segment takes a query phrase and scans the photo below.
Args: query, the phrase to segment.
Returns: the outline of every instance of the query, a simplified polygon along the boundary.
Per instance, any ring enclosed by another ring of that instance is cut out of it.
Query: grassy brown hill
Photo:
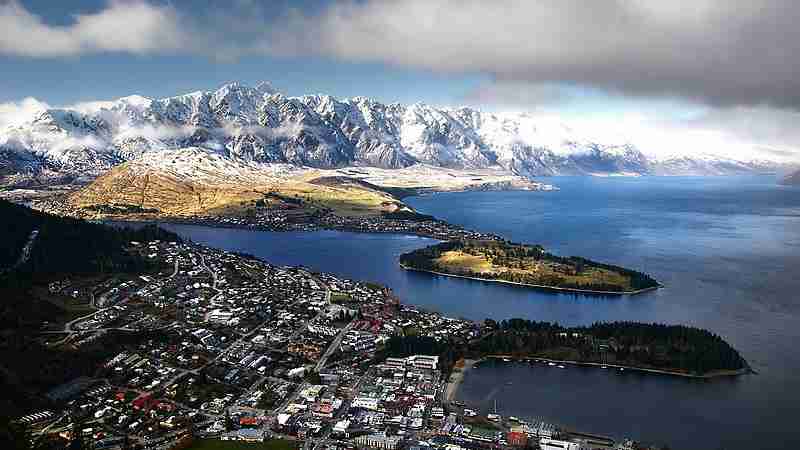
[[[139,219],[212,215],[235,215],[244,213],[257,202],[268,203],[270,207],[298,210],[307,213],[322,209],[344,216],[371,216],[406,208],[404,204],[387,192],[359,181],[321,177],[318,171],[287,168],[266,168],[225,161],[201,151],[181,150],[171,159],[160,156],[158,161],[143,159],[127,162],[102,175],[85,187],[69,195],[67,201],[70,206],[79,210],[82,216],[97,218],[120,218]]]

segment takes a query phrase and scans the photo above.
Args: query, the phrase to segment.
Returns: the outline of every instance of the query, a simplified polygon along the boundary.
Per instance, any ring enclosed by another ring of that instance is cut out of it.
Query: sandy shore
[[[445,401],[449,403],[456,399],[455,398],[458,388],[463,381],[466,372],[472,369],[477,360],[466,359],[464,367],[459,370],[454,370],[451,374],[445,390]]]

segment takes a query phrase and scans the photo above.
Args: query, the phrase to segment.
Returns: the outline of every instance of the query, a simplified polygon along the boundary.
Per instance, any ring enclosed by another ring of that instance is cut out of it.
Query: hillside
[[[150,262],[132,255],[125,250],[131,241],[146,241],[157,239],[180,241],[177,235],[152,226],[136,229],[120,229],[75,219],[53,216],[0,200],[0,232],[4,237],[0,243],[0,323],[0,329],[10,326],[18,326],[51,318],[61,313],[56,305],[39,301],[30,291],[32,286],[47,282],[51,278],[66,274],[77,276],[152,269]]]
[[[170,151],[124,163],[101,176],[84,188],[68,196],[67,203],[86,217],[116,217],[132,219],[163,218],[181,218],[210,215],[241,215],[253,210],[257,204],[293,210],[298,214],[311,214],[318,210],[331,210],[342,216],[372,216],[406,207],[387,192],[354,183],[326,183],[312,182],[321,175],[317,171],[286,166],[269,166],[228,161],[214,153],[195,148]]]
[[[523,178],[491,171],[462,171],[417,165],[399,170],[385,170],[373,168],[356,168],[329,170],[298,168],[291,165],[233,161],[215,152],[198,147],[147,154],[113,168],[90,183],[67,196],[57,209],[60,213],[87,218],[113,218],[131,220],[160,219],[186,219],[198,217],[235,217],[270,214],[277,211],[288,220],[300,221],[312,215],[331,214],[340,217],[378,217],[399,212],[414,212],[400,198],[429,190],[439,191],[473,189],[548,189],[546,185],[530,182]]]

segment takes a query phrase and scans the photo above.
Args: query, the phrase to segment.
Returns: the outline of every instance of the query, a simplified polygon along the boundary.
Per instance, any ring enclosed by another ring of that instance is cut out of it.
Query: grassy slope
[[[82,189],[69,196],[68,203],[97,218],[114,216],[115,212],[103,210],[106,205],[126,206],[131,210],[124,214],[129,218],[181,217],[212,214],[231,215],[242,214],[258,200],[263,199],[265,194],[272,192],[285,197],[302,199],[304,212],[312,212],[316,209],[329,209],[342,216],[373,216],[396,210],[402,203],[388,193],[354,183],[327,184],[314,183],[316,173],[310,172],[302,176],[283,179],[253,176],[248,182],[219,180],[201,181],[134,163],[126,163],[113,169]]]
[[[555,272],[556,264],[552,262],[528,260],[524,262],[525,268],[509,267],[495,264],[484,252],[480,255],[472,255],[458,251],[447,251],[433,262],[445,272],[456,272],[471,271],[489,275],[507,272],[542,276],[559,275],[568,283],[583,284],[604,283],[618,285],[628,291],[631,287],[629,278],[615,272],[595,267],[587,268],[579,274],[571,275]]]

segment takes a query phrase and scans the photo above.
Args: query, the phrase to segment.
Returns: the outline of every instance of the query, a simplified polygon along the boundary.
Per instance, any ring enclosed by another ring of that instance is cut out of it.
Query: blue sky
[[[0,61],[3,68],[4,81],[0,86],[0,101],[16,100],[30,95],[54,105],[70,104],[81,101],[113,98],[136,93],[152,97],[162,97],[198,90],[208,90],[230,81],[238,81],[253,85],[260,81],[269,81],[280,91],[289,95],[324,93],[343,97],[368,96],[387,102],[411,103],[421,100],[433,104],[461,104],[468,93],[476,88],[487,77],[442,75],[428,71],[391,67],[377,63],[356,63],[338,62],[321,58],[253,56],[232,62],[219,63],[202,56],[151,56],[103,55],[38,60],[4,56]]]
[[[15,101],[25,97],[34,97],[51,105],[70,105],[78,102],[113,98],[133,94],[155,97],[169,96],[191,91],[212,89],[228,81],[240,81],[246,84],[269,81],[280,91],[289,95],[325,93],[341,97],[368,96],[387,102],[413,103],[418,101],[445,106],[469,105],[490,109],[535,109],[544,106],[569,115],[607,115],[642,107],[643,102],[667,115],[681,117],[697,110],[681,101],[630,98],[575,84],[552,82],[547,85],[552,94],[532,102],[508,106],[476,94],[494,81],[494,75],[477,70],[445,71],[381,61],[358,61],[316,54],[278,55],[263,53],[249,54],[233,59],[218,60],[213,55],[188,51],[148,52],[108,51],[38,57],[0,54],[0,64],[3,68],[4,82],[0,86],[0,102]],[[115,2],[104,0],[76,0],[65,2],[42,0],[12,2],[31,15],[38,17],[46,27],[69,27],[75,23],[77,15],[93,15],[112,7]],[[323,0],[288,1],[274,0],[260,3],[259,13],[267,12],[263,19],[266,28],[275,17],[293,10],[312,15],[324,10],[334,2]],[[171,6],[185,14],[212,8],[214,1],[152,1],[148,4]]]
[[[481,74],[442,74],[429,70],[397,66],[376,62],[338,61],[332,58],[304,55],[292,56],[250,55],[232,60],[218,61],[208,55],[172,53],[168,54],[133,54],[126,52],[110,52],[99,54],[70,55],[62,57],[32,58],[25,56],[0,55],[0,65],[3,69],[3,81],[0,85],[0,102],[17,100],[31,96],[52,105],[69,105],[77,102],[120,97],[134,93],[154,97],[170,96],[196,90],[208,90],[230,81],[240,81],[246,84],[269,81],[280,91],[289,95],[324,93],[342,97],[369,96],[388,102],[412,103],[422,101],[434,104],[455,105],[465,103],[467,96],[489,77]],[[105,0],[74,0],[70,1],[32,0],[19,2],[27,11],[40,17],[44,23],[54,26],[69,26],[75,14],[93,14],[109,6]],[[325,2],[317,1],[291,2],[292,7],[308,11],[318,10]],[[214,2],[198,1],[172,2],[188,10],[204,7]],[[284,2],[270,2],[270,9],[285,11]]]
[[[472,106],[491,111],[524,111],[586,121],[601,129],[607,124],[623,124],[641,135],[656,129],[665,137],[696,132],[722,146],[735,141],[737,148],[797,153],[800,146],[800,58],[800,27],[795,26],[800,6],[795,0],[751,0],[745,3],[722,0],[665,1],[571,0],[247,0],[0,0],[0,114],[16,114],[26,104],[68,105],[135,94],[160,97],[213,88],[231,80],[251,84],[267,80],[286,95],[325,93],[340,97],[367,96],[386,102],[421,102],[445,106]]]

